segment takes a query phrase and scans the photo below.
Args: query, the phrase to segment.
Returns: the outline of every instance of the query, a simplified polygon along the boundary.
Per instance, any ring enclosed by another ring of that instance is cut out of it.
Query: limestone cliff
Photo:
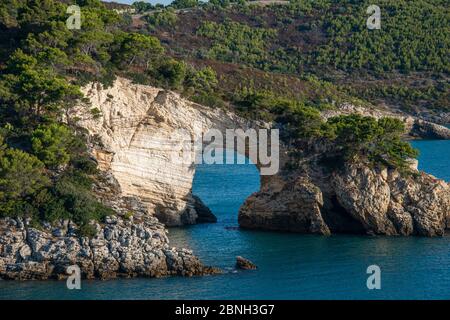
[[[196,155],[192,155],[191,161],[180,161],[183,144],[193,145],[201,134],[212,128],[223,131],[227,129],[256,127],[260,125],[219,109],[213,109],[189,102],[173,92],[142,85],[133,84],[128,80],[119,78],[112,87],[104,89],[100,85],[92,84],[83,90],[90,102],[90,106],[80,106],[72,116],[77,118],[79,125],[87,129],[94,143],[92,152],[99,162],[100,169],[111,172],[120,184],[123,195],[139,197],[146,206],[149,213],[154,215],[167,226],[177,226],[205,221],[210,222],[216,218],[203,207],[200,199],[192,196],[191,191],[195,170],[194,159]],[[93,116],[90,110],[95,108],[101,112],[101,116]]]

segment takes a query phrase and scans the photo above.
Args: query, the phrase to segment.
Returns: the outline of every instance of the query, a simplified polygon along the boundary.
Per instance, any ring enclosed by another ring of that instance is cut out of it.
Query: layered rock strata
[[[180,140],[184,139],[188,144],[196,141],[198,135],[210,129],[216,129],[224,133],[226,129],[239,128],[243,129],[269,127],[269,124],[243,119],[230,112],[201,106],[190,102],[171,92],[147,86],[133,84],[128,80],[119,78],[112,87],[106,89],[96,84],[92,84],[84,89],[91,103],[90,107],[80,107],[75,114],[81,126],[85,127],[98,142],[92,149],[103,170],[110,170],[121,186],[124,195],[138,197],[146,205],[148,213],[155,216],[167,226],[175,226],[215,220],[213,216],[198,199],[192,195],[192,183],[195,170],[194,160],[181,163],[176,158]],[[332,202],[340,206],[338,212],[351,209],[343,206],[339,201],[338,194],[345,194],[337,186],[338,177],[323,177],[316,179],[294,172],[283,172],[274,176],[265,176],[261,178],[261,189],[258,200],[252,196],[242,209],[239,219],[241,226],[298,232],[307,232],[327,234],[334,231],[323,217],[328,216],[328,220],[335,220],[333,214],[325,213]],[[322,112],[325,119],[341,114],[357,113],[378,118],[389,116],[400,118],[404,121],[410,135],[435,138],[450,138],[450,129],[402,114],[387,110],[359,107],[349,104],[343,104],[334,110]],[[101,117],[93,117],[89,112],[89,108],[98,108],[101,112]],[[346,214],[347,224],[360,226],[351,215]],[[277,201],[265,201],[263,197],[275,197]],[[371,195],[376,198],[384,196],[383,192]],[[393,228],[387,228],[385,233],[394,234]],[[332,185],[336,185],[335,190],[324,192]],[[408,181],[419,187],[422,182]],[[374,233],[384,233],[379,226]],[[285,158],[287,151],[281,151],[280,156]],[[390,184],[389,200],[394,189]],[[370,232],[371,228],[366,227],[363,232]],[[385,215],[384,206],[380,212]],[[380,173],[372,173],[379,178]],[[292,214],[295,212],[302,212],[305,214]],[[288,160],[283,158],[281,165]],[[416,200],[420,202],[420,195]]]
[[[79,125],[87,129],[93,143],[92,153],[98,161],[100,169],[110,171],[118,181],[124,196],[137,196],[146,206],[149,214],[154,215],[167,226],[177,226],[202,222],[211,222],[215,220],[211,212],[206,210],[200,199],[193,197],[191,190],[195,169],[196,150],[191,154],[185,153],[186,149],[197,143],[203,133],[213,128],[225,134],[226,129],[244,129],[261,127],[261,124],[243,119],[230,112],[198,105],[183,99],[176,93],[143,85],[133,84],[129,80],[118,78],[111,88],[104,88],[100,85],[93,84],[85,88],[84,92],[91,104],[79,106],[70,117],[78,119]],[[91,109],[100,110],[100,116],[92,116]]]

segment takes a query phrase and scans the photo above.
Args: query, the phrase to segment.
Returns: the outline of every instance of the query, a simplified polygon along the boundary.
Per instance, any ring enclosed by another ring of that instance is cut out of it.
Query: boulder
[[[237,269],[248,270],[254,270],[258,267],[249,260],[241,256],[237,256],[236,259],[236,267]]]
[[[268,188],[254,194],[249,197],[241,207],[239,213],[238,220],[240,227],[250,229],[263,229],[267,230],[322,234],[327,235],[331,233],[321,214],[321,208],[323,204],[322,192],[319,188],[306,178],[301,177],[293,181],[286,182],[281,179],[275,178],[271,181]]]

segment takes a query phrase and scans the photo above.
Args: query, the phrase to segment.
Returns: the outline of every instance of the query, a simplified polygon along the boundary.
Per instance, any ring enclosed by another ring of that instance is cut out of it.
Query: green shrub
[[[181,9],[197,7],[199,5],[199,1],[197,0],[174,0],[171,4],[171,6],[177,9]]]
[[[60,165],[67,164],[70,159],[70,155],[68,149],[70,148],[70,144],[72,140],[72,135],[70,131],[66,126],[58,124],[53,124],[49,125],[41,125],[40,127],[33,131],[31,139],[33,153],[48,167],[56,167]]]
[[[134,64],[139,66],[143,66],[148,70],[153,62],[153,61],[160,58],[164,51],[158,39],[152,36],[136,33],[127,33],[121,32],[116,34],[114,41],[114,48],[118,48],[113,51],[113,61],[117,64],[124,68],[128,67]]]
[[[177,15],[173,9],[172,8],[168,8],[159,12],[155,12],[149,15],[145,16],[145,19],[150,25],[158,27],[174,27],[178,19]]]
[[[90,112],[95,120],[96,119],[97,119],[101,117],[102,115],[101,109],[100,111],[98,108],[92,108],[90,111]]]
[[[31,214],[35,212],[29,206],[27,200],[31,198],[34,194],[50,184],[50,179],[45,175],[43,163],[38,159],[32,155],[20,150],[7,148],[3,144],[0,151],[0,215],[22,215],[27,212]]]
[[[202,92],[203,93],[198,93],[190,97],[190,100],[199,104],[200,104],[214,108],[221,108],[225,106],[225,103],[223,99],[218,95],[214,93],[210,93]]]
[[[95,225],[94,225],[87,223],[85,224],[81,224],[83,225],[79,226],[78,232],[80,236],[91,238],[95,237],[97,233],[97,229],[96,229]]]
[[[208,66],[199,70],[189,70],[189,71],[185,80],[185,85],[186,89],[191,87],[198,92],[207,93],[211,93],[216,89],[218,85],[217,74],[212,68]]]
[[[124,217],[126,220],[130,220],[133,216],[133,212],[132,211],[128,211],[124,216]]]
[[[143,1],[134,1],[132,5],[137,13],[142,13],[150,11],[155,9],[155,7],[150,3]]]
[[[382,118],[378,120],[374,118],[353,114],[330,118],[323,127],[324,135],[335,144],[338,157],[345,161],[352,161],[366,159],[373,163],[380,164],[393,168],[408,169],[408,159],[418,157],[418,152],[407,142],[400,140],[405,131],[404,123],[399,120],[392,118]]]
[[[156,68],[152,73],[156,80],[158,84],[163,86],[169,88],[175,89],[180,87],[184,80],[186,73],[186,66],[183,62],[179,62],[173,59],[169,59],[164,61],[159,65]]]

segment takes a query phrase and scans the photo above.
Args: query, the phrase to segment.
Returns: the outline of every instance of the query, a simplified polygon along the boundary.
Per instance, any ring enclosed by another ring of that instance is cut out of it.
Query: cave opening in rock
[[[222,150],[224,157],[223,164],[197,164],[193,184],[192,191],[193,195],[198,196],[203,202],[216,216],[219,223],[225,223],[226,226],[237,226],[238,210],[249,195],[260,190],[260,174],[255,164],[248,158],[232,150]],[[245,164],[240,163],[245,162]]]

